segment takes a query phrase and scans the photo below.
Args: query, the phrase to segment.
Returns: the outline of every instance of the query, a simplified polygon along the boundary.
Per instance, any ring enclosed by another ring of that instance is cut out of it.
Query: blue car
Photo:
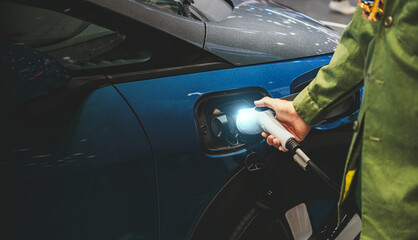
[[[265,96],[292,99],[314,78],[319,68],[329,63],[339,39],[338,34],[321,23],[274,1],[215,0],[80,0],[64,1],[38,0],[5,1],[1,0],[1,98],[4,124],[0,166],[1,185],[2,239],[169,239],[298,239],[301,235],[321,237],[335,222],[334,206],[339,196],[311,172],[300,169],[287,153],[280,153],[267,145],[261,135],[250,136],[237,132],[234,121],[240,109],[253,107],[253,101]],[[358,96],[354,96],[333,110],[325,121],[314,128],[303,144],[306,151],[331,178],[340,182],[352,131],[351,125],[358,109]]]

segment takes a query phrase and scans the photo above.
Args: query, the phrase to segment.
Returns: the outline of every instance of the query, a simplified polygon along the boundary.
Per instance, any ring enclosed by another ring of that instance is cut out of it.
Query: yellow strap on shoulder
[[[345,178],[345,185],[343,197],[342,201],[344,201],[347,196],[347,194],[349,190],[352,183],[352,181],[354,177],[356,170],[349,170],[346,175]]]
[[[369,19],[369,20],[376,21],[378,20],[376,16],[377,11],[378,13],[379,5],[379,1],[381,0],[375,0],[370,14]]]

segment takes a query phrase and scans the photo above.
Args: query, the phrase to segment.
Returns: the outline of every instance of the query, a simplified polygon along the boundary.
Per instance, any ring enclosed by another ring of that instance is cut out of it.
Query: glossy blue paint
[[[78,114],[70,130],[73,134],[71,147],[75,149],[83,149],[82,145],[88,144],[90,147],[84,147],[102,159],[102,161],[113,163],[116,161],[124,161],[136,159],[140,156],[147,158],[151,158],[152,154],[144,132],[140,127],[136,118],[129,107],[124,100],[112,86],[95,90],[86,100]]]
[[[33,135],[31,140],[23,139],[21,144],[15,149],[12,161],[2,164],[2,177],[12,177],[19,192],[10,196],[18,208],[15,213],[17,227],[25,229],[24,233],[33,236],[45,236],[40,234],[49,233],[43,239],[95,238],[106,239],[123,239],[129,234],[141,239],[156,239],[158,235],[157,224],[157,207],[153,155],[146,136],[134,114],[126,102],[112,85],[95,91],[88,96],[75,114],[68,119],[69,125],[63,124],[62,128],[54,129],[60,119],[54,118],[42,126],[41,135]],[[36,193],[25,195],[26,191]]]
[[[328,63],[331,59],[331,55],[322,56],[290,61],[273,63],[206,72],[126,83],[116,84],[115,86],[127,100],[143,124],[155,152],[160,204],[160,233],[161,239],[186,239],[200,215],[209,201],[243,162],[245,153],[239,155],[216,158],[210,158],[202,153],[198,138],[194,117],[194,105],[199,96],[211,92],[237,88],[256,86],[264,88],[274,97],[282,97],[290,94],[289,84],[296,77],[308,71]]]
[[[95,91],[87,97],[76,113],[70,116],[70,120],[55,118],[49,124],[47,120],[43,120],[47,122],[42,128],[44,136],[34,136],[32,140],[24,140],[16,147],[15,152],[14,159],[20,162],[25,162],[23,169],[28,168],[28,172],[32,173],[36,172],[34,168],[42,169],[43,162],[53,165],[46,169],[46,171],[51,171],[56,168],[58,170],[63,163],[69,162],[62,167],[66,169],[89,168],[98,167],[136,159],[140,156],[147,158],[151,158],[152,154],[144,132],[140,127],[136,118],[129,107],[121,96],[112,86],[108,86]],[[57,129],[51,129],[56,125],[63,121],[67,121],[70,124],[60,124],[64,126]]]

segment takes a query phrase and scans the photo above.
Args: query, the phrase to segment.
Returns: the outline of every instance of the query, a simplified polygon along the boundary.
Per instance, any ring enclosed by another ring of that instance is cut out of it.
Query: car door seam
[[[160,239],[160,206],[158,186],[157,170],[156,155],[151,143],[150,139],[146,130],[139,117],[132,107],[128,101],[114,84],[112,84],[112,85],[126,103],[133,113],[144,133],[150,148],[152,156],[154,163],[154,178],[156,195],[157,209],[157,239]]]

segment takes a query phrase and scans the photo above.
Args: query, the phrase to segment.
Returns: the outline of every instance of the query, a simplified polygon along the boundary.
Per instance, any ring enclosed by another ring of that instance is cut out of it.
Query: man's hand
[[[267,107],[275,111],[276,115],[276,118],[290,133],[294,135],[297,141],[302,141],[306,136],[310,130],[312,126],[307,125],[299,116],[295,110],[291,101],[287,101],[279,99],[274,99],[269,97],[265,97],[262,99],[254,102],[255,105],[259,107]],[[281,145],[279,139],[263,131],[262,135],[266,140],[268,144],[277,148],[282,151],[285,151]]]

